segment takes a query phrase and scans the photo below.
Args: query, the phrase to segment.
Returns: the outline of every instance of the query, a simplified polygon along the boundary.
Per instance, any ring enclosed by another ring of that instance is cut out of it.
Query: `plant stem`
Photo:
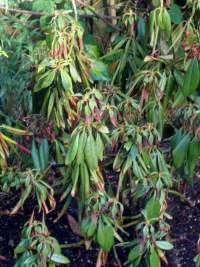
[[[188,203],[190,207],[193,207],[194,205],[195,204],[191,201],[185,196],[179,192],[171,189],[170,190],[169,188],[168,193],[170,193],[179,197],[180,197],[181,201]]]
[[[67,244],[63,244],[59,247],[63,248],[61,249],[74,248],[84,245],[85,241],[83,240],[80,241],[75,243]]]
[[[141,221],[139,220],[135,220],[122,226],[124,228],[128,228],[139,223]]]
[[[119,267],[122,267],[122,265],[118,256],[117,251],[115,245],[113,248],[114,255],[116,260]]]

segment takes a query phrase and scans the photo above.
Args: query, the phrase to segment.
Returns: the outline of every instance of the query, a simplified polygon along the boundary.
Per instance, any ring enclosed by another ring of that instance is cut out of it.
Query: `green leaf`
[[[85,158],[87,162],[88,166],[91,170],[96,170],[96,169],[98,165],[98,161],[97,157],[96,146],[94,138],[92,134],[93,133],[90,133],[87,139],[85,149]]]
[[[165,250],[169,250],[173,249],[173,245],[167,241],[156,241],[156,246],[161,249]]]
[[[110,77],[108,69],[108,66],[106,64],[99,60],[98,61],[96,60],[92,60],[92,62],[90,70],[90,74],[94,82],[95,81],[110,81]]]
[[[36,263],[37,257],[37,255],[32,255],[30,256],[23,261],[23,266],[30,266],[28,265],[32,266],[32,264]]]
[[[133,247],[130,252],[128,256],[128,262],[130,262],[130,263],[134,261],[141,256],[141,252],[140,245],[136,245],[138,246]]]
[[[56,93],[52,92],[49,99],[47,111],[47,118],[49,119],[51,115],[54,105],[55,101],[55,94]]]
[[[90,187],[90,180],[89,173],[87,165],[83,162],[82,162],[80,166],[81,182],[81,187],[82,199],[83,201],[88,198]]]
[[[104,225],[101,221],[98,227],[97,238],[98,243],[104,251],[109,252],[111,250],[114,243],[114,234],[112,226],[108,225]]]
[[[79,139],[79,143],[77,155],[77,163],[80,164],[81,164],[84,159],[84,152],[87,139],[87,135],[85,131],[82,133],[81,134]]]
[[[150,13],[149,17],[149,21],[150,35],[153,36],[154,34],[154,27],[156,19],[156,10],[152,10]]]
[[[67,153],[65,164],[68,165],[74,160],[77,154],[79,143],[79,134],[75,135],[72,138],[69,149]]]
[[[84,38],[84,46],[87,53],[87,54],[93,58],[97,58],[97,60],[100,56],[100,46],[99,48],[98,44],[93,35],[89,34],[87,34]]]
[[[33,11],[42,12],[53,13],[54,11],[54,2],[51,0],[38,0],[34,1],[34,2],[32,7]]]
[[[34,87],[34,92],[37,92],[41,90],[50,87],[53,82],[55,78],[56,72],[56,70],[51,70],[47,72],[43,75],[42,75],[37,84],[35,88]]]
[[[161,208],[159,200],[154,198],[151,198],[146,205],[145,210],[147,219],[149,220],[157,218],[160,216],[160,210]]]
[[[138,155],[138,150],[136,146],[134,145],[132,145],[130,152],[131,159],[134,160],[135,160],[137,155]]]
[[[71,173],[73,185],[71,192],[71,195],[74,196],[74,194],[75,194],[78,181],[79,175],[79,170],[80,172],[79,167],[79,166],[76,165],[72,170],[72,175]]]
[[[198,62],[196,58],[194,59],[192,59],[190,63],[184,78],[183,91],[184,96],[187,97],[194,93],[198,87],[200,80],[200,76]]]
[[[124,50],[123,49],[119,49],[117,50],[113,50],[107,53],[105,56],[101,57],[106,63],[112,63],[117,61],[120,60],[120,59],[122,56],[124,52]]]
[[[186,157],[186,155],[187,153],[190,140],[190,138],[188,134],[184,136],[180,141],[172,152],[172,154],[174,165],[176,168],[180,168],[183,164]]]
[[[73,93],[72,82],[72,81],[69,75],[65,69],[61,69],[61,72],[60,70],[62,84],[65,90],[71,92],[69,93]]]
[[[35,169],[40,170],[41,168],[39,153],[39,152],[36,146],[34,138],[32,144],[32,148],[31,152],[34,166]]]
[[[86,235],[87,235],[88,230],[90,226],[90,222],[89,218],[83,218],[81,221],[80,229],[81,233],[81,234]]]
[[[50,258],[51,260],[52,261],[56,263],[67,264],[71,263],[70,262],[68,258],[62,255],[57,254],[53,253]]]
[[[102,161],[103,159],[104,146],[103,142],[99,133],[97,133],[96,144],[96,149],[97,155],[99,160]]]
[[[171,19],[169,14],[167,10],[165,8],[163,15],[163,21],[164,29],[166,32],[168,37],[170,37],[172,29],[171,23]]]
[[[39,151],[39,155],[40,159],[41,169],[44,170],[46,169],[48,165],[49,155],[49,147],[47,139],[43,139],[40,146]]]
[[[172,4],[169,11],[169,14],[172,22],[176,24],[180,24],[182,22],[183,18],[183,14],[180,7],[176,4]]]
[[[150,267],[160,267],[160,260],[158,255],[156,251],[153,247],[151,247],[150,262]]]
[[[144,19],[140,17],[138,21],[137,26],[138,36],[140,40],[144,40],[146,31],[146,26],[145,21]]]
[[[153,5],[156,7],[160,6],[160,0],[152,0]]]
[[[81,78],[76,69],[74,65],[72,64],[71,63],[69,67],[70,73],[70,74],[74,82],[81,82]]]
[[[175,133],[172,138],[171,140],[171,144],[172,150],[176,148],[176,147],[182,139],[184,136],[181,130],[182,129],[175,129]]]
[[[109,133],[109,129],[106,127],[108,126],[102,125],[98,128],[98,131],[102,133],[107,134]]]
[[[119,151],[115,157],[113,164],[113,169],[115,170],[119,170],[124,160],[122,159],[120,151]]]
[[[90,218],[89,222],[89,226],[87,232],[87,237],[92,238],[90,237],[94,236],[95,233],[97,229],[97,220],[96,220],[93,222]]]
[[[30,244],[31,243],[29,239],[23,239],[17,246],[15,249],[15,254],[20,254],[26,251]]]
[[[187,99],[186,98],[183,94],[181,90],[178,90],[175,95],[174,100],[174,102],[172,106],[173,109],[179,107],[185,103],[186,103]]]
[[[189,145],[188,155],[187,162],[188,170],[190,175],[192,175],[196,165],[198,158],[198,157],[200,153],[200,147],[199,140],[198,140],[194,138],[190,144]]]

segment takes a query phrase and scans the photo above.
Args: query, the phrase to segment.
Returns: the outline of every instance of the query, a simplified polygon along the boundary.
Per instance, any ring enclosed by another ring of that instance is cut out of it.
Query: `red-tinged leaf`
[[[67,214],[67,217],[69,225],[73,233],[74,234],[80,236],[82,236],[80,230],[79,224],[78,223],[74,218],[74,217],[69,214]]]
[[[115,116],[111,116],[113,117],[110,117],[111,122],[113,125],[113,126],[117,128],[119,124],[118,123],[117,118]]]
[[[31,151],[22,145],[18,143],[16,143],[16,145],[22,152],[26,154],[31,155]]]
[[[0,257],[0,261],[5,261],[6,259],[6,257],[2,256],[1,254]]]

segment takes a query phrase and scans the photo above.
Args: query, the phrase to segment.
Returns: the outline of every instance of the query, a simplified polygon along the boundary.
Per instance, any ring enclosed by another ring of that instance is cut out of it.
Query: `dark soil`
[[[171,236],[174,242],[174,248],[169,254],[169,266],[178,267],[195,267],[193,259],[197,253],[197,243],[200,233],[200,176],[197,172],[196,180],[193,187],[188,189],[186,193],[187,197],[193,205],[191,205],[181,202],[179,198],[175,197],[171,197],[169,204],[169,213],[173,216],[173,220],[171,222]]]
[[[169,252],[168,259],[170,267],[194,267],[193,259],[197,252],[197,242],[200,232],[200,178],[197,177],[194,187],[188,190],[186,194],[187,198],[194,204],[192,208],[188,203],[184,203],[179,199],[181,198],[170,195],[168,212],[174,219],[170,221],[171,227],[171,237],[174,242],[174,251]],[[5,267],[13,267],[15,262],[14,255],[14,249],[20,240],[21,230],[24,224],[30,217],[34,205],[31,201],[24,206],[24,210],[12,217],[5,214],[13,208],[17,200],[17,196],[12,196],[1,193],[0,196],[0,266]],[[56,217],[58,212],[61,207],[58,206],[58,209],[47,216],[47,223],[50,233],[62,244],[68,244],[80,242],[82,238],[73,233],[70,227],[66,216],[63,216],[58,223],[53,223],[53,221]],[[94,246],[86,252],[85,246],[78,246],[80,247],[63,249],[63,254],[70,258],[70,267],[95,267],[98,252],[98,248]],[[107,267],[115,267],[119,266],[113,254],[110,254]],[[118,250],[118,255],[124,267],[123,261],[127,258],[123,251]],[[76,207],[68,209],[69,214],[76,218]]]
[[[15,263],[14,252],[15,247],[19,243],[21,235],[21,231],[25,223],[30,217],[35,203],[31,202],[27,203],[24,207],[24,210],[19,212],[17,215],[13,216],[6,215],[14,206],[16,202],[16,197],[8,195],[2,194],[0,196],[0,267],[13,267]],[[62,206],[58,206],[56,211],[52,212],[48,215],[46,219],[46,223],[51,234],[58,240],[60,244],[76,244],[83,239],[77,235],[73,234],[68,222],[67,216],[63,216],[57,223],[52,222],[57,218],[57,215],[60,210]],[[62,253],[70,259],[70,267],[91,267],[95,266],[98,253],[98,249],[96,246],[92,246],[87,252],[83,245],[75,248],[65,249],[62,250]],[[114,257],[110,256],[108,267],[114,267],[118,266],[115,261]],[[68,213],[75,218],[76,207],[74,208],[69,208]],[[39,219],[37,215],[36,213],[36,219]]]

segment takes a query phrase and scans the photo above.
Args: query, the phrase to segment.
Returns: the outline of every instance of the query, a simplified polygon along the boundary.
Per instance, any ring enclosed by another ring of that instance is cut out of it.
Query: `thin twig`
[[[114,245],[113,249],[114,255],[116,260],[119,267],[122,267],[122,265],[117,253],[116,247]]]
[[[181,201],[187,203],[190,207],[194,207],[194,203],[185,196],[179,192],[178,192],[174,190],[170,189],[169,188],[168,193],[170,193],[179,197],[180,197]]]
[[[26,15],[34,16],[38,17],[40,16],[47,15],[47,13],[41,12],[36,12],[28,10],[24,10],[20,9],[7,7],[3,5],[0,5],[0,10],[7,12],[8,11],[14,13],[18,13]]]
[[[84,245],[85,241],[83,240],[80,241],[75,243],[67,244],[63,244],[60,246],[62,249],[75,248],[79,247],[83,245]]]
[[[111,24],[113,23],[111,22],[110,21],[106,19],[104,15],[99,14],[88,5],[80,0],[76,0],[76,2],[77,2],[83,6],[83,7],[87,7],[90,12],[91,12],[97,17],[103,21],[114,29],[118,31],[120,31],[120,28],[115,25]]]
[[[12,13],[17,13],[31,16],[35,17],[46,16],[44,15],[53,16],[61,14],[66,13],[68,12],[63,12],[55,11],[54,13],[50,14],[46,12],[37,12],[29,10],[25,10],[21,9],[7,7],[3,5],[0,5],[0,10],[3,11],[8,12],[8,11]],[[113,17],[109,16],[107,16],[99,14],[91,8],[89,7],[84,3],[83,3],[80,1],[86,7],[94,14],[92,15],[88,14],[84,14],[78,15],[82,18],[98,18],[102,20],[103,22],[107,24],[113,28],[118,31],[121,29],[116,26],[112,25],[112,23],[107,19],[114,19]],[[117,19],[121,17],[115,17]]]
[[[138,224],[141,220],[137,220],[133,221],[129,223],[123,225],[123,228],[128,228]]]

